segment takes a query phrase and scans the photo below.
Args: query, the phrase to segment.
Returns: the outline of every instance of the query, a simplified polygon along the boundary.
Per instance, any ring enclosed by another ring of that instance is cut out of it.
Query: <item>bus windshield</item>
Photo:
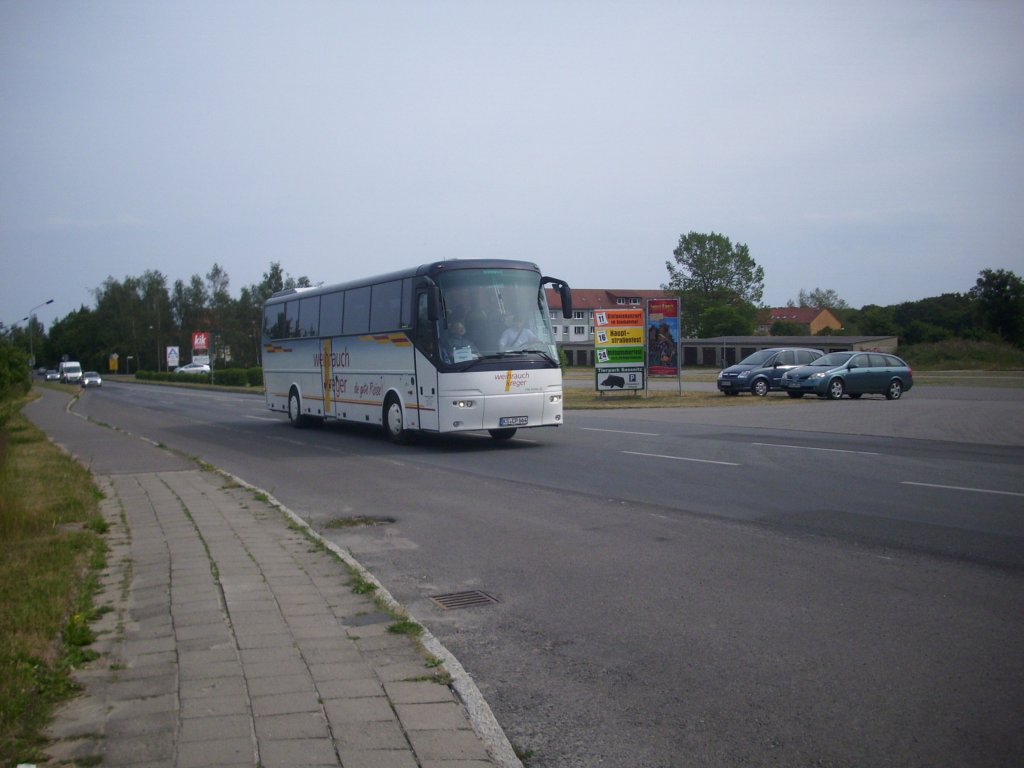
[[[557,365],[558,357],[551,326],[547,301],[537,272],[520,269],[487,268],[483,269],[452,269],[437,275],[436,281],[440,290],[443,308],[437,329],[444,362],[454,364],[487,358],[540,355]]]

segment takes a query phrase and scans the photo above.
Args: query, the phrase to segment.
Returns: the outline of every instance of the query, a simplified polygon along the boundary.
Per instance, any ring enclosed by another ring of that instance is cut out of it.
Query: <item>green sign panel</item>
[[[624,346],[622,347],[604,347],[596,349],[596,361],[598,365],[611,364],[631,364],[636,363],[641,364],[645,363],[643,346],[629,347],[631,346]]]

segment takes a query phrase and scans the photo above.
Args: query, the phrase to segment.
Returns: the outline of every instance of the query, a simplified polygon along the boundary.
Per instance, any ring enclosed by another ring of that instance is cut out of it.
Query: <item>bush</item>
[[[1009,370],[1024,369],[1024,351],[1008,343],[999,341],[970,341],[960,339],[904,346],[898,352],[913,368],[925,370]]]
[[[31,374],[28,364],[28,358],[24,351],[8,345],[0,345],[0,401],[5,402],[19,397],[27,393],[31,386]],[[0,412],[0,427],[5,423],[10,414],[7,408],[2,408]]]

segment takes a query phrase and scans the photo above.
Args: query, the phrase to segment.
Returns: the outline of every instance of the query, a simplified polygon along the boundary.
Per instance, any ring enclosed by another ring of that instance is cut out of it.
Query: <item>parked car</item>
[[[44,377],[46,381],[59,381],[60,376],[58,372],[54,369],[46,370]]]
[[[733,396],[748,391],[759,396],[765,396],[770,390],[779,390],[781,377],[785,372],[810,363],[823,355],[823,350],[808,348],[772,348],[757,351],[740,362],[721,371],[717,380],[717,387],[725,395]]]
[[[791,397],[798,398],[808,393],[831,399],[839,399],[845,394],[855,399],[865,394],[884,394],[888,400],[896,400],[913,386],[912,370],[906,362],[895,355],[872,352],[832,352],[816,360],[812,364],[789,371],[781,378],[781,386]]]
[[[210,366],[206,364],[196,363],[191,363],[178,367],[174,373],[181,374],[209,374],[211,370]]]
[[[81,385],[83,388],[92,387],[102,387],[102,380],[100,374],[95,371],[88,371],[83,374],[81,381]]]

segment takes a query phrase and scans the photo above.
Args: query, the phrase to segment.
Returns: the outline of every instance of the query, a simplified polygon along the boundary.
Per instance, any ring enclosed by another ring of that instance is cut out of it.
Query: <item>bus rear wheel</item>
[[[404,427],[404,416],[400,402],[397,396],[393,393],[388,395],[385,401],[383,415],[383,427],[387,438],[392,442],[398,444],[406,444],[409,440],[409,432]]]
[[[489,429],[489,434],[496,440],[506,440],[512,438],[516,433],[517,429],[513,427],[514,428],[503,428]]]

